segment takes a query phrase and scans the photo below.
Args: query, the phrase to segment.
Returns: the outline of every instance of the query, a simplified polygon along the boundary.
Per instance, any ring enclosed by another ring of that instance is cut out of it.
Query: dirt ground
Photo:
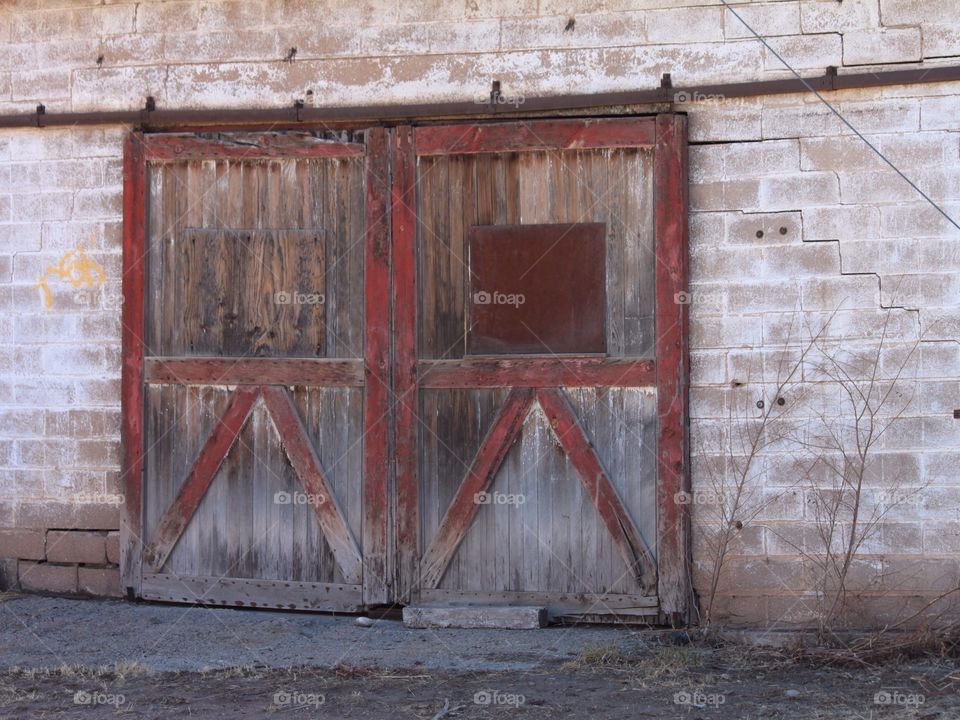
[[[0,718],[421,718],[428,720],[468,718],[733,718],[960,718],[960,669],[954,659],[937,655],[876,665],[830,667],[800,659],[792,649],[689,639],[683,634],[618,627],[553,627],[539,631],[411,630],[394,620],[378,620],[373,627],[361,627],[351,618],[19,596],[0,602]]]

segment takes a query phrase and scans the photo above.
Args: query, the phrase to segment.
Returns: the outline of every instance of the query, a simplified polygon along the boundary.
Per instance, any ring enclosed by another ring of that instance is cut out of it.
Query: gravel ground
[[[554,627],[538,631],[406,629],[399,620],[376,620],[371,628],[358,626],[354,617],[282,612],[195,607],[97,600],[80,600],[23,595],[0,603],[0,667],[50,668],[65,665],[105,665],[138,662],[157,672],[187,671],[244,666],[283,668],[302,665],[467,670],[525,670],[574,657],[585,648],[622,640],[626,645],[634,635],[612,627],[571,628]]]
[[[558,627],[528,631],[454,630],[407,630],[396,620],[376,620],[372,627],[361,627],[350,617],[0,595],[0,720],[43,719],[93,720],[191,718],[324,718],[458,720],[582,718],[588,720],[663,718],[682,720],[872,720],[893,719],[954,720],[960,717],[960,667],[952,657],[934,654],[888,664],[823,667],[788,649],[731,642],[716,644],[690,640],[684,634],[613,627]]]

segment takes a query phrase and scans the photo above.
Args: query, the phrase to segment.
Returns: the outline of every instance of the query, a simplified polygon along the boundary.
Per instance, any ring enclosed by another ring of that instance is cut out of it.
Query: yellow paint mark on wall
[[[75,250],[68,251],[62,256],[57,264],[48,266],[46,270],[40,277],[39,282],[32,287],[41,289],[45,308],[50,309],[53,305],[52,295],[48,282],[49,277],[68,283],[74,288],[83,287],[96,287],[105,283],[105,274],[100,265],[87,257],[83,251],[82,243],[78,243]],[[91,235],[91,242],[96,239]]]

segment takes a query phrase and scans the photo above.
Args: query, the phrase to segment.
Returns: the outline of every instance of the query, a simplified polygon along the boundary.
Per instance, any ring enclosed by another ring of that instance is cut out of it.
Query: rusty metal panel
[[[472,354],[589,354],[606,352],[605,312],[606,304],[605,223],[564,223],[560,224],[475,226],[469,229],[470,267],[468,330],[468,352]]]

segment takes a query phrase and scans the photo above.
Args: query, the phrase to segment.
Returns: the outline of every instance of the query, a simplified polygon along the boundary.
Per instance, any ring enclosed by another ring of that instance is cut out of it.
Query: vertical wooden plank
[[[323,497],[325,501],[310,503],[317,516],[327,541],[345,577],[350,584],[357,584],[361,579],[361,557],[334,491],[321,466],[320,461],[308,437],[305,426],[287,389],[272,386],[263,388],[263,397],[279,433],[279,439],[305,491],[314,498]]]
[[[644,149],[637,152],[635,169],[631,171],[632,187],[628,200],[630,216],[627,224],[630,259],[630,272],[634,273],[635,279],[628,284],[630,294],[629,341],[626,354],[630,356],[651,356],[654,352],[655,251],[653,230],[654,226],[653,154],[650,150]]]
[[[535,472],[531,474],[525,466],[521,451],[512,456],[512,475],[516,480],[514,492],[519,492],[525,494],[525,503],[521,506],[522,544],[522,565],[516,574],[519,575],[519,585],[513,589],[520,591],[535,589],[540,589],[541,559],[544,555],[540,521],[541,508],[550,502],[550,496],[542,494],[543,484],[541,473]]]
[[[373,127],[367,133],[366,182],[366,224],[364,306],[366,340],[365,345],[365,373],[363,502],[365,507],[363,527],[363,600],[366,605],[382,604],[389,600],[391,563],[388,536],[388,513],[387,499],[390,434],[390,379],[389,370],[390,338],[390,279],[389,152],[387,130]]]
[[[689,544],[689,519],[686,505],[675,502],[676,493],[689,489],[687,396],[689,374],[687,305],[675,302],[675,294],[687,290],[687,121],[684,115],[660,114],[656,121],[655,170],[656,338],[658,409],[658,540],[659,594],[662,610],[674,622],[686,622],[690,611]]]
[[[465,354],[468,311],[465,305],[468,274],[469,253],[468,230],[471,223],[466,214],[467,205],[464,198],[465,185],[464,176],[469,164],[469,159],[462,157],[450,157],[445,182],[447,189],[447,215],[446,235],[439,240],[448,244],[449,248],[447,259],[441,279],[447,304],[445,313],[457,321],[458,326],[452,337],[456,345],[447,356],[460,357]]]
[[[365,231],[364,180],[364,169],[358,160],[338,160],[337,165],[343,184],[342,196],[346,199],[342,204],[346,209],[342,223],[345,246],[342,264],[341,301],[344,312],[344,325],[336,330],[340,338],[337,356],[358,357],[362,355],[363,341],[363,321],[361,297],[364,291],[364,272],[363,243],[358,242]],[[389,183],[389,178],[383,178],[383,183]]]
[[[490,175],[490,180],[493,184],[496,201],[496,218],[494,222],[498,225],[506,225],[511,214],[517,212],[517,204],[520,200],[517,188],[509,185],[516,182],[517,174],[513,170],[516,166],[515,155],[494,155],[491,159],[493,169]],[[468,162],[474,158],[463,158]]]
[[[257,546],[246,549],[251,556],[251,563],[258,568],[269,569],[275,568],[280,558],[280,549],[275,539],[279,536],[275,529],[280,522],[287,527],[292,519],[292,506],[274,502],[274,498],[270,496],[270,486],[262,481],[267,479],[259,468],[236,467],[236,475],[243,474],[248,482],[244,483],[249,489],[252,512],[250,524],[250,535],[260,540]],[[259,430],[265,425],[274,425],[269,419],[264,423],[257,422],[264,413],[262,400],[255,409],[251,421],[244,430],[244,434],[249,434],[248,428],[253,425]],[[240,445],[234,452],[238,460],[247,454],[247,449]],[[267,439],[279,441],[279,431],[267,432]],[[292,492],[298,488],[291,483],[289,487],[282,487],[285,491]],[[254,461],[258,467],[262,463]],[[270,540],[274,541],[271,546]]]
[[[451,282],[452,263],[456,263],[462,255],[457,246],[457,238],[453,235],[449,188],[451,169],[457,159],[447,157],[434,166],[431,179],[433,191],[437,194],[432,203],[433,211],[430,224],[430,235],[424,232],[426,226],[421,226],[420,239],[421,245],[432,245],[435,259],[433,274],[429,277],[423,276],[424,285],[432,288],[436,298],[435,315],[432,322],[434,329],[433,340],[437,357],[448,358],[462,357],[465,345],[462,340],[464,310],[463,299],[453,297]]]
[[[417,475],[417,482],[419,525],[417,538],[423,537],[424,542],[429,542],[439,523],[442,509],[439,504],[438,477],[438,465],[439,435],[438,431],[439,413],[436,404],[437,392],[430,390],[420,391],[421,399],[419,405],[422,438],[419,443],[419,455],[415,464],[415,471]],[[413,591],[419,586],[419,578],[415,574],[412,586]],[[401,426],[397,424],[397,432],[401,432]]]
[[[279,555],[276,530],[254,534],[247,523],[247,508],[262,507],[268,512],[273,511],[273,503],[267,500],[269,489],[264,482],[269,480],[272,467],[269,446],[262,438],[267,429],[262,406],[254,401],[247,422],[242,425],[231,450],[227,453],[174,551],[179,557],[191,556],[192,575],[220,577],[273,577]],[[214,388],[203,388],[202,397],[214,399]],[[201,407],[205,411],[211,405],[207,402]]]
[[[485,438],[445,515],[428,549],[424,554],[421,570],[424,588],[437,588],[450,560],[470,525],[479,507],[475,501],[476,494],[486,491],[491,485],[496,473],[522,425],[533,398],[533,391],[527,388],[515,388],[506,399],[497,418]]]
[[[657,520],[655,508],[657,503],[656,458],[657,425],[656,416],[657,410],[655,393],[642,388],[632,389],[635,419],[631,426],[636,428],[641,440],[630,444],[633,454],[629,458],[627,467],[638,468],[640,477],[636,485],[636,505],[638,517],[638,527],[642,535],[647,539],[655,556],[659,552],[657,542]],[[654,509],[651,513],[647,508]]]
[[[440,248],[436,243],[427,240],[433,238],[433,205],[435,192],[430,179],[438,162],[447,162],[444,157],[421,159],[414,158],[414,166],[415,184],[420,187],[404,197],[404,203],[412,205],[416,220],[416,253],[418,265],[417,308],[418,321],[417,332],[417,346],[420,357],[431,358],[438,358],[436,335],[440,332],[435,321],[437,304],[435,285],[437,254]]]
[[[630,160],[622,150],[606,150],[598,153],[594,160],[597,175],[603,178],[603,204],[610,208],[608,226],[607,251],[609,340],[608,349],[609,354],[619,356],[627,355],[628,331],[626,318],[628,311],[626,303],[629,285],[633,280],[627,265],[627,233],[633,230],[625,225],[625,212],[629,202],[625,192],[629,182],[626,175]],[[601,167],[599,161],[605,161],[606,167]]]
[[[122,255],[123,279],[121,401],[124,493],[124,511],[121,524],[121,583],[135,594],[140,592],[142,536],[142,514],[141,498],[143,463],[143,360],[146,205],[146,169],[142,132],[131,132],[125,137],[123,163],[123,224]]]
[[[154,533],[144,558],[156,571],[160,570],[196,511],[220,467],[241,431],[260,392],[259,387],[241,386],[234,391],[230,404],[204,445],[172,505],[168,508]]]
[[[179,227],[203,227],[202,220],[202,200],[203,196],[202,175],[203,160],[190,160],[184,166],[186,172],[184,184],[179,189],[181,199],[184,204],[182,221]]]
[[[573,467],[577,470],[587,495],[594,499],[598,511],[626,565],[637,574],[637,578],[644,586],[652,586],[655,581],[655,569],[644,542],[627,512],[575,416],[562,390],[552,389],[538,389],[537,398],[548,420]]]
[[[597,578],[602,576],[597,567],[600,563],[601,556],[597,550],[597,534],[598,525],[596,521],[597,512],[591,498],[586,498],[586,502],[580,503],[580,543],[578,547],[582,560],[582,569],[580,575],[585,586],[589,588],[597,588]],[[596,420],[596,406],[594,402],[595,392],[593,388],[567,388],[567,393],[576,409],[577,417],[588,427]]]
[[[540,441],[544,432],[541,426],[548,422],[539,403],[535,403],[535,411],[530,414],[525,429],[525,442],[520,451],[520,476],[528,478],[528,484],[535,487],[538,499],[536,506],[536,535],[531,539],[531,543],[537,554],[536,571],[531,587],[541,591],[552,587],[554,558],[552,545],[554,528],[558,523],[554,510],[555,490],[558,481],[563,482],[563,474],[554,472],[558,464],[563,465],[563,457],[557,458],[557,446],[552,437],[547,439],[550,447],[548,458],[541,458]]]
[[[499,515],[496,531],[502,547],[509,548],[509,553],[499,553],[496,557],[496,590],[505,591],[514,589],[514,581],[523,565],[523,553],[524,553],[521,521],[522,505],[506,507],[506,512]],[[523,491],[518,488],[519,480],[514,473],[515,464],[509,461],[509,454],[500,467],[498,478],[498,483],[505,494],[515,496]]]
[[[641,244],[645,261],[644,288],[642,306],[644,314],[644,331],[643,352],[645,356],[653,356],[655,352],[655,298],[656,294],[655,271],[656,262],[655,225],[655,216],[656,198],[654,189],[655,183],[655,164],[652,150],[644,150],[642,154],[643,160],[643,195],[646,201],[642,203],[641,226]]]
[[[353,537],[360,538],[362,531],[362,489],[361,485],[363,454],[362,450],[363,416],[362,390],[355,388],[328,388],[296,388],[293,392],[297,409],[318,456],[334,497],[338,500],[346,525]],[[346,582],[335,561],[332,551],[324,538],[315,513],[311,511],[312,517],[302,517],[299,539],[304,556],[313,562],[313,579],[328,582]]]
[[[337,416],[331,419],[327,432],[336,432],[335,428],[342,417],[348,417],[346,432],[337,432],[337,440],[340,445],[335,456],[336,462],[330,465],[339,482],[338,491],[347,506],[348,521],[357,538],[361,536],[364,510],[363,504],[362,483],[356,482],[357,478],[362,478],[363,468],[363,423],[364,417],[363,390],[359,388],[339,388],[325,392],[335,394],[337,401],[333,408]]]
[[[541,402],[537,401],[538,410],[530,415],[525,431],[524,446],[521,451],[523,474],[537,479],[538,491],[539,531],[536,540],[540,553],[538,590],[559,590],[564,582],[565,575],[562,555],[563,547],[570,543],[565,536],[569,528],[565,518],[560,522],[563,504],[568,501],[564,487],[568,478],[567,461],[562,450],[551,433],[548,420]]]
[[[144,343],[155,354],[162,354],[162,314],[153,310],[161,306],[164,259],[165,248],[167,244],[164,235],[164,212],[146,213],[145,247],[144,254],[145,271],[144,314]],[[165,197],[170,191],[171,182],[167,179],[171,165],[161,165],[151,168],[147,174],[147,182],[149,186],[145,190],[145,201],[147,205],[162,208],[165,204]]]
[[[637,240],[640,234],[638,208],[641,199],[640,194],[638,170],[640,164],[638,152],[617,151],[624,158],[624,172],[620,179],[622,210],[621,214],[624,278],[624,354],[629,357],[638,355],[639,314],[640,310],[639,296],[642,286],[641,259]]]
[[[583,582],[589,589],[600,589],[599,580],[605,576],[600,567],[604,555],[600,551],[602,540],[610,535],[602,533],[595,508],[597,503],[592,497],[581,505],[581,550],[584,560]],[[592,388],[575,388],[567,391],[576,398],[577,416],[586,424],[596,420],[597,413],[596,390]]]
[[[521,153],[518,158],[519,189],[520,195],[518,206],[522,224],[549,223],[548,190],[548,183],[544,181],[549,171],[550,154],[539,152]]]
[[[346,517],[347,526],[358,538],[362,529],[362,486],[354,480],[362,477],[362,454],[359,465],[355,461],[357,450],[362,448],[363,406],[358,395],[351,404],[351,394],[355,390],[343,388],[330,388],[310,393],[319,401],[321,419],[316,430],[321,439],[317,445],[336,497],[340,498]],[[333,568],[335,572],[340,572],[335,563],[332,550],[320,534],[320,538],[325,546],[322,559],[323,566]]]
[[[417,583],[419,552],[418,481],[418,420],[419,394],[416,377],[417,345],[417,307],[416,168],[412,127],[402,126],[394,129],[391,143],[393,176],[392,181],[393,325],[393,367],[395,442],[394,450],[395,484],[395,523],[397,560],[396,577],[396,601],[409,603],[411,590]]]

